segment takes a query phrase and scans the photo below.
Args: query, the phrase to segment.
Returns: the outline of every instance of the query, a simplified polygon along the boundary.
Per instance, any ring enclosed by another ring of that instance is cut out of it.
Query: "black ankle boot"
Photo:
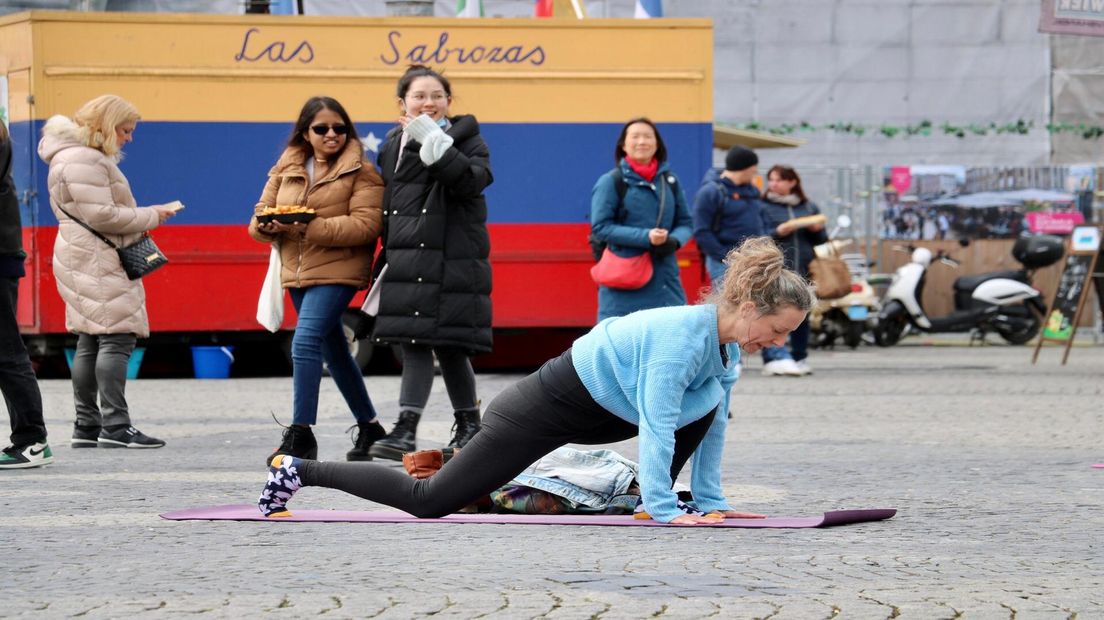
[[[388,433],[378,421],[373,421],[369,423],[359,423],[350,428],[351,431],[355,429],[352,439],[354,448],[347,453],[347,461],[371,461],[372,457],[369,452],[369,448],[377,441],[385,437]]]
[[[453,437],[447,446],[451,448],[461,448],[469,442],[481,428],[480,413],[478,409],[470,410],[460,411],[454,412],[455,422],[453,429]]]
[[[293,424],[285,429],[280,446],[266,458],[266,465],[270,464],[273,458],[278,455],[288,455],[303,459],[316,460],[318,452],[317,443],[310,426]]]
[[[369,453],[372,457],[390,460],[401,461],[404,453],[415,451],[415,442],[417,426],[420,420],[420,414],[412,411],[401,411],[397,422],[391,432],[371,445]]]

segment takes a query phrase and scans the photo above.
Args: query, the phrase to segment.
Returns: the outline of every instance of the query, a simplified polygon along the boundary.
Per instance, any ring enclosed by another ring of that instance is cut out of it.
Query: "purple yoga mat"
[[[605,516],[597,515],[456,514],[437,519],[422,519],[400,512],[375,512],[291,509],[292,517],[268,519],[263,516],[255,505],[225,505],[190,509],[160,514],[162,518],[170,520],[214,520],[304,522],[410,523],[553,525],[622,526],[669,526],[652,520],[637,520],[628,515]],[[817,517],[775,517],[763,519],[726,519],[720,523],[703,527],[751,528],[804,528],[827,527],[888,519],[896,514],[896,509],[859,509],[827,512]]]

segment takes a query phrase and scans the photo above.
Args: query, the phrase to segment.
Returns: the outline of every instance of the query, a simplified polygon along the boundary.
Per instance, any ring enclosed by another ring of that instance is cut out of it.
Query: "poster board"
[[[1038,29],[1041,32],[1090,36],[1104,36],[1104,7],[1096,2],[1061,0],[1041,0],[1041,12]]]
[[[1066,364],[1080,318],[1092,281],[1093,273],[1101,247],[1102,231],[1101,226],[1078,226],[1072,232],[1070,242],[1070,252],[1065,256],[1063,268],[1054,297],[1044,318],[1043,328],[1035,349],[1032,362],[1036,362],[1042,345],[1047,341],[1066,345],[1061,364]]]

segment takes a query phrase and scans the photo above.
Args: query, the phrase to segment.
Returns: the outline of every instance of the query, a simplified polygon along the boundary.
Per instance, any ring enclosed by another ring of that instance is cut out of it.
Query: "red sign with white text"
[[[1042,212],[1030,212],[1025,215],[1029,230],[1034,233],[1055,234],[1070,234],[1077,225],[1084,223],[1084,216],[1079,212],[1058,213]]]
[[[890,180],[891,184],[896,190],[898,194],[906,194],[911,184],[911,171],[909,166],[900,166],[891,168],[891,173]]]

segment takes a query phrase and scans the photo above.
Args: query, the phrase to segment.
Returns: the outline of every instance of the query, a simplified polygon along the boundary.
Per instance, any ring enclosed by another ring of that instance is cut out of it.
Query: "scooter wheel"
[[[883,311],[873,331],[876,344],[883,347],[893,346],[900,341],[908,325],[908,321],[903,307],[895,303]]]
[[[1022,307],[1010,308],[1004,313],[1010,316],[1010,321],[998,323],[995,328],[1002,338],[1012,345],[1023,345],[1033,339],[1038,333],[1041,326],[1041,322],[1038,316],[1026,302]]]
[[[848,324],[846,333],[844,335],[844,341],[847,346],[853,350],[857,348],[862,342],[862,337],[864,330],[864,323],[853,321]]]

